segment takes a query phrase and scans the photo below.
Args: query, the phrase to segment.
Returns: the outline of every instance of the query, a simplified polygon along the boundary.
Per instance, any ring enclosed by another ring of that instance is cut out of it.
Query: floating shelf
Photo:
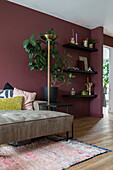
[[[97,74],[99,72],[93,71],[89,71],[79,70],[75,70],[69,69],[66,71],[65,72],[77,73],[90,74]]]
[[[63,47],[75,49],[80,50],[91,52],[97,52],[98,50],[99,49],[90,48],[78,45],[70,43],[66,44],[64,44]]]
[[[62,97],[68,97],[71,98],[69,97],[74,98],[94,98],[98,96],[96,95],[62,95]]]

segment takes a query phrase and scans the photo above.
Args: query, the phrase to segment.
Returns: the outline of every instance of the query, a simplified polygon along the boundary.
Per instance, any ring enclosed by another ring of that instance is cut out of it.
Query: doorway
[[[104,46],[103,51],[103,107],[107,107],[105,106],[109,104],[109,63],[110,53],[110,49],[108,47]]]
[[[113,113],[113,49],[112,47],[104,46],[103,49],[103,88],[105,83],[106,84],[106,88],[105,97],[106,105],[104,105],[104,100],[103,103],[103,112],[104,114],[110,112],[108,113]],[[104,99],[104,93],[103,94],[103,101]],[[104,90],[102,91],[104,92]]]

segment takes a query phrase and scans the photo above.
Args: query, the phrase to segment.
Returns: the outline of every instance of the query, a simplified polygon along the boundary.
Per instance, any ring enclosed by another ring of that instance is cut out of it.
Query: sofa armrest
[[[47,107],[38,105],[41,103],[47,103],[47,101],[37,101],[39,100],[33,102],[33,106],[34,110],[47,110]]]

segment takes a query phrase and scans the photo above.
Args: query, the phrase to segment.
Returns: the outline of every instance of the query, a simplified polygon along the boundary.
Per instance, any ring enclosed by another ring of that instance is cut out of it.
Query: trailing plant
[[[91,39],[91,41],[90,39],[88,43],[91,44],[95,44],[96,42],[96,40]]]
[[[72,73],[67,73],[67,67],[71,67],[70,66],[69,62],[70,64],[72,61],[72,57],[68,52],[68,55],[64,49],[64,55],[60,56],[59,55],[57,47],[58,43],[56,40],[54,40],[50,42],[51,47],[50,52],[51,56],[53,59],[50,72],[51,80],[51,88],[52,86],[56,86],[58,87],[64,84],[64,83],[71,84],[71,80],[74,76],[73,77]],[[47,41],[43,41],[41,38],[43,35],[42,31],[39,35],[39,39],[37,39],[35,38],[35,34],[32,34],[29,39],[26,39],[23,43],[23,48],[25,48],[25,51],[28,53],[29,59],[30,60],[28,65],[30,66],[30,70],[34,70],[37,72],[40,70],[46,70],[47,72],[47,60],[48,50]],[[54,31],[52,27],[50,31],[46,31],[46,34],[52,34],[57,36],[58,38],[58,36]]]
[[[109,84],[109,60],[108,59],[104,61],[103,64],[103,87],[107,87],[107,84]]]

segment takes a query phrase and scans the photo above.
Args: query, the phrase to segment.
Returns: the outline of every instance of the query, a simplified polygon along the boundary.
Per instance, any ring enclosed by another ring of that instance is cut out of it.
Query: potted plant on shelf
[[[94,45],[96,42],[97,41],[92,39],[88,41],[89,47],[90,48],[94,48]]]
[[[70,67],[70,63],[72,63],[72,57],[68,52],[68,55],[64,49],[64,54],[65,55],[59,56],[57,47],[55,46],[59,44],[58,43],[56,40],[54,40],[50,42],[51,49],[50,47],[50,53],[53,60],[51,65],[50,74],[51,79],[50,84],[51,84],[50,91],[50,102],[56,102],[58,87],[62,86],[64,83],[71,84],[71,80],[74,76],[73,77],[72,73],[67,73],[67,67]],[[48,68],[47,61],[48,50],[47,45],[47,41],[43,41],[41,38],[43,35],[42,31],[39,35],[39,39],[35,39],[35,34],[32,34],[29,39],[25,40],[23,43],[23,48],[25,48],[25,50],[29,55],[29,60],[30,60],[28,65],[30,66],[30,70],[34,70],[37,72],[43,70],[45,70],[47,73],[47,66]],[[54,31],[52,27],[50,31],[46,31],[46,34],[52,34],[58,37],[58,36]],[[44,87],[43,90],[45,99],[47,99],[47,87]],[[56,95],[56,97],[51,95]]]
[[[103,64],[103,106],[106,107],[106,103],[105,94],[107,94],[107,86],[109,83],[109,60],[108,59],[104,61]]]

